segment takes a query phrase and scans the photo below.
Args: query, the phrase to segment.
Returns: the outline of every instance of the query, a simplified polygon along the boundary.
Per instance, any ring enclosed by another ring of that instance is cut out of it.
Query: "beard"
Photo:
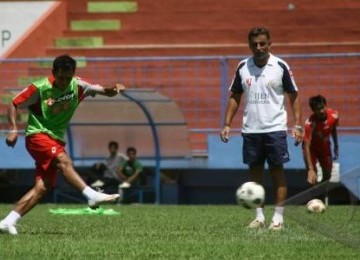
[[[258,62],[259,63],[266,63],[268,58],[269,58],[269,53],[265,52],[260,52],[262,53],[256,53],[254,56],[254,60]]]

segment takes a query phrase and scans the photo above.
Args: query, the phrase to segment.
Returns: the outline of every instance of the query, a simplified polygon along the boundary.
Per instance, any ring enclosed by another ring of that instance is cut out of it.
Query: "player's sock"
[[[256,208],[256,219],[262,222],[266,221],[265,220],[265,217],[263,212],[263,208]]]
[[[94,190],[88,186],[82,191],[82,193],[87,199],[91,200],[95,200],[98,196],[98,192]]]
[[[7,224],[8,225],[16,225],[17,221],[21,218],[21,215],[15,211],[14,210],[12,211],[7,215],[5,219],[3,219],[3,223]]]
[[[272,221],[277,224],[278,223],[283,223],[284,219],[283,214],[284,216],[284,207],[275,207],[274,215],[273,216]]]

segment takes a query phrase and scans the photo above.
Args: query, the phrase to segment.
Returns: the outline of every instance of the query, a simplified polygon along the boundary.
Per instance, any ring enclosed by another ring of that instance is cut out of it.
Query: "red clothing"
[[[310,143],[311,158],[314,166],[318,160],[321,166],[327,169],[332,169],[332,163],[331,144],[330,140],[333,129],[338,125],[339,121],[339,116],[337,111],[327,108],[326,111],[326,121],[321,121],[313,114],[306,120],[304,128],[305,132],[304,141]]]
[[[64,148],[65,144],[58,140],[51,138],[48,134],[40,134],[31,135],[26,137],[26,147],[28,151],[35,161],[36,169],[36,179],[40,178],[45,181],[49,181],[52,187],[54,187],[56,183],[56,175],[57,169],[53,161],[58,155],[65,152]]]
[[[36,179],[42,179],[50,182],[53,187],[55,185],[57,169],[53,161],[58,155],[65,152],[64,148],[65,144],[61,141],[52,137],[45,133],[37,133],[26,136],[26,148],[35,161],[36,169]],[[27,108],[33,113],[41,117],[44,117],[41,107],[41,102],[45,101],[40,97],[40,93],[33,83],[30,85],[13,98],[13,104],[17,107],[22,109]],[[76,77],[78,89],[78,102],[80,102],[87,96],[93,96],[97,93],[105,91],[100,85],[93,85],[85,81],[78,77]],[[54,76],[51,76],[47,78],[53,86],[55,82]]]

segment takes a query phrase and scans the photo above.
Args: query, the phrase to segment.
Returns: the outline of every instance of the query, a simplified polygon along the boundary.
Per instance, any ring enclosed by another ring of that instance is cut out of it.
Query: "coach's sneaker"
[[[266,227],[265,226],[265,225],[264,221],[261,221],[260,219],[256,219],[254,220],[249,224],[248,228],[253,229],[257,229]]]
[[[276,223],[272,221],[268,228],[270,230],[275,231],[279,231],[284,229],[284,224],[281,222]]]
[[[0,231],[4,233],[8,233],[12,235],[17,235],[18,233],[15,226],[13,225],[9,225],[5,223],[2,221],[0,221]]]
[[[120,195],[118,194],[106,194],[98,192],[98,197],[92,200],[88,200],[88,206],[93,209],[98,207],[99,204],[110,202],[113,202],[119,199]]]

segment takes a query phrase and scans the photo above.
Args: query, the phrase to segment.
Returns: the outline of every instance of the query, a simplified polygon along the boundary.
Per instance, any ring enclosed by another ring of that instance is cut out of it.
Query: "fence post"
[[[227,58],[225,57],[221,57],[220,60],[220,67],[221,87],[221,97],[220,104],[221,110],[220,123],[220,127],[222,127],[225,119],[225,113],[227,97],[228,91],[227,92],[228,84],[228,71],[229,71]]]
[[[161,159],[160,144],[157,129],[153,118],[150,112],[147,108],[141,101],[136,99],[132,96],[125,92],[123,95],[138,105],[144,113],[150,125],[154,140],[155,152],[155,178],[154,182],[155,190],[155,203],[158,204],[161,202],[161,180],[160,163]]]

